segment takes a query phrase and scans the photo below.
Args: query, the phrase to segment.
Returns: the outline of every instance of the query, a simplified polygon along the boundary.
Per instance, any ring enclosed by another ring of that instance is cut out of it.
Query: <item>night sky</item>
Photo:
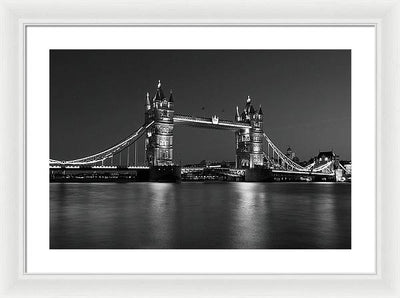
[[[153,97],[159,79],[162,83],[162,88],[167,95],[173,89],[176,113],[209,117],[215,114],[224,119],[234,120],[236,104],[242,110],[249,94],[256,109],[261,103],[264,114],[264,130],[275,144],[285,153],[289,145],[301,160],[307,160],[321,152],[333,149],[343,160],[351,160],[351,52],[346,50],[150,50],[50,50],[50,157],[59,160],[74,159],[98,152],[116,143],[141,126],[144,121],[144,108],[146,91]],[[178,163],[194,163],[205,159],[213,161],[235,160],[234,132],[188,127],[176,124],[174,132],[174,160]],[[143,140],[138,145],[138,163],[143,163],[144,149]]]

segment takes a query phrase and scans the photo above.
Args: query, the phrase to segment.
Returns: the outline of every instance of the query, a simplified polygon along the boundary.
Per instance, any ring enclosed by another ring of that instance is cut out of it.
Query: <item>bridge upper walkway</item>
[[[235,130],[243,128],[251,128],[250,124],[234,122],[233,121],[223,120],[216,117],[212,117],[210,118],[193,116],[178,114],[174,114],[174,123],[179,124],[184,124],[193,126],[198,127],[203,127],[217,129],[231,130]]]

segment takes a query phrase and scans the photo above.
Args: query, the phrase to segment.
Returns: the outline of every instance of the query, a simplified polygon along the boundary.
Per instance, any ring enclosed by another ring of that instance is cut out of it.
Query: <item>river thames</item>
[[[55,249],[191,249],[351,249],[351,184],[343,183],[216,183],[184,182],[176,184],[170,183],[50,183],[50,248]]]

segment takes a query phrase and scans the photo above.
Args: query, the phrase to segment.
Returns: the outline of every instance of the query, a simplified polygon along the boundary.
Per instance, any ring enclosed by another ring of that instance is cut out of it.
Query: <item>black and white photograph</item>
[[[50,67],[50,150],[49,163],[50,249],[352,249],[351,190],[352,170],[351,143],[351,50],[342,49],[222,50],[211,49],[169,50],[93,50],[53,49],[49,51]]]

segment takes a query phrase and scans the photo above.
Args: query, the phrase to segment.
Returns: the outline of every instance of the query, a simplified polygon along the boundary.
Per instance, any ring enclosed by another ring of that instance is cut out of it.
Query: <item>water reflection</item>
[[[178,184],[154,183],[104,184],[50,184],[50,248],[351,248],[351,215],[350,184],[307,183],[184,183]]]
[[[149,229],[147,233],[151,234],[155,242],[159,244],[160,248],[167,248],[172,246],[174,242],[174,238],[173,221],[174,217],[172,212],[175,208],[175,205],[173,193],[173,184],[167,183],[149,183],[148,188],[149,194],[148,198],[149,202],[149,212],[148,216],[149,220]]]
[[[265,202],[266,195],[262,190],[262,184],[256,183],[238,183],[233,186],[235,190],[237,204],[237,208],[233,208],[234,218],[231,227],[235,236],[233,239],[232,248],[262,248],[262,243],[265,242],[260,240],[268,236],[268,230],[267,222],[265,221],[267,210]]]

